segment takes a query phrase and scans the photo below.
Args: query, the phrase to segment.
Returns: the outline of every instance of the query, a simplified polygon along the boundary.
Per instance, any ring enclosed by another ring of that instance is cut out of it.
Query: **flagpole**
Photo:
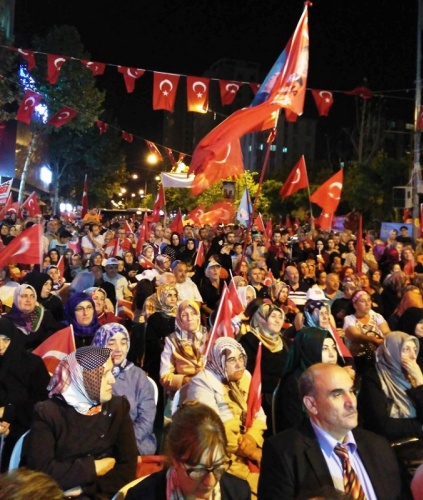
[[[309,199],[310,214],[311,222],[311,230],[314,234],[315,227],[314,222],[314,218],[312,210],[312,204],[310,199],[311,197],[309,181],[307,186]]]

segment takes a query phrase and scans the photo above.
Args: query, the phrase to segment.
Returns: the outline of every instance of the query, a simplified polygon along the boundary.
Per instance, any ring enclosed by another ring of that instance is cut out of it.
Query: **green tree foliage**
[[[0,46],[0,124],[14,118],[17,107],[16,104],[24,94],[19,83],[18,71],[19,67],[18,60],[16,53]],[[0,30],[0,44],[5,44],[4,35]]]

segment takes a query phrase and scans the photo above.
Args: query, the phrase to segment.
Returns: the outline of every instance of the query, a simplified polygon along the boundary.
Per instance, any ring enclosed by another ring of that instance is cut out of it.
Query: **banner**
[[[5,182],[1,184],[0,185],[0,206],[1,206],[5,205],[10,192],[13,181],[13,179],[10,180]]]
[[[164,188],[190,188],[194,180],[194,175],[187,176],[187,174],[165,173],[161,173],[161,181]]]

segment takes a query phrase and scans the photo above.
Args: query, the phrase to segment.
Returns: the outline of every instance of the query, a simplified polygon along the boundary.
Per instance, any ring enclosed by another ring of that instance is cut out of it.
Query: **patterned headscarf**
[[[135,365],[126,359],[130,346],[130,337],[128,332],[126,328],[121,324],[111,322],[113,323],[108,323],[102,326],[97,330],[95,334],[91,345],[98,347],[106,347],[109,342],[117,333],[121,333],[125,336],[127,343],[127,352],[125,358],[122,363],[118,366],[114,366],[113,370],[113,374],[115,377],[118,376],[121,371],[125,371]]]
[[[262,342],[264,346],[272,352],[277,352],[283,350],[283,344],[281,334],[270,331],[268,325],[268,320],[271,314],[276,311],[282,315],[282,326],[285,320],[285,314],[280,308],[272,304],[266,304],[261,305],[254,314],[251,319],[250,324],[252,333]]]
[[[404,374],[401,362],[401,353],[405,343],[412,340],[416,346],[418,354],[419,348],[419,342],[417,338],[404,332],[394,331],[385,337],[383,343],[376,349],[376,367],[383,390],[386,396],[392,404],[390,411],[390,418],[416,418],[416,409],[407,392],[412,387],[411,383]]]
[[[26,289],[30,289],[34,294],[37,300],[37,294],[35,288],[28,284],[22,284],[15,288],[13,298],[13,304],[11,309],[4,317],[11,321],[26,335],[35,332],[39,329],[41,323],[44,316],[44,308],[40,305],[36,303],[34,309],[30,312],[23,312],[19,309],[18,304],[20,294],[24,292]]]
[[[62,360],[56,368],[53,376],[48,387],[50,399],[56,394],[61,397],[79,413],[86,415],[92,415],[101,411],[100,398],[100,392],[102,379],[104,371],[104,366],[111,354],[111,349],[89,346],[85,346],[80,348],[66,356]]]
[[[247,356],[243,346],[234,339],[230,337],[221,337],[216,339],[208,354],[206,366],[222,383],[229,386],[229,393],[242,410],[242,416],[243,424],[245,424],[247,405],[246,399],[244,393],[241,391],[237,382],[228,381],[226,367],[226,360],[232,356],[235,350],[239,350],[245,358],[245,365],[247,361]]]
[[[329,312],[329,304],[322,301],[316,301],[312,300],[307,303],[304,308],[304,326],[320,328],[320,323],[319,321],[321,308],[325,307]]]
[[[74,333],[76,336],[85,337],[94,336],[94,334],[99,327],[98,319],[97,314],[95,310],[95,305],[93,299],[86,293],[82,292],[78,292],[71,295],[67,301],[65,307],[65,315],[68,321],[73,327]],[[87,301],[91,303],[93,307],[93,318],[90,324],[86,326],[82,326],[77,322],[75,313],[75,309],[82,301]]]
[[[164,284],[158,286],[156,293],[157,299],[157,303],[158,307],[156,309],[157,311],[161,311],[170,316],[176,316],[177,306],[168,306],[166,303],[166,299],[168,295],[171,291],[176,293],[178,297],[178,293],[174,284]]]

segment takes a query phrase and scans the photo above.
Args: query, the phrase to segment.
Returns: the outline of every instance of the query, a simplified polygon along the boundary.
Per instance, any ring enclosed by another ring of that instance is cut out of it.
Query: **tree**
[[[95,76],[77,60],[67,60],[61,68],[57,84],[51,84],[46,81],[47,69],[47,60],[41,56],[37,56],[37,66],[27,78],[26,85],[43,95],[50,117],[65,105],[78,111],[76,117],[64,126],[65,131],[45,125],[46,119],[32,122],[30,128],[32,136],[22,172],[19,196],[19,201],[22,203],[27,171],[31,162],[32,155],[50,135],[65,136],[71,132],[82,134],[93,126],[93,124],[102,111],[105,93],[96,88]],[[32,43],[34,50],[52,54],[72,54],[75,58],[90,59],[89,54],[85,52],[78,33],[74,27],[69,26],[55,27],[50,30],[45,38],[35,37]],[[79,150],[73,157],[73,148],[68,145],[63,151],[69,156],[60,156],[60,151],[56,150],[51,154],[57,158],[53,166],[55,193],[53,205],[56,206],[64,171],[72,164],[76,165],[79,160]],[[61,138],[56,141],[59,145],[67,142]],[[62,173],[60,164],[65,165]]]

